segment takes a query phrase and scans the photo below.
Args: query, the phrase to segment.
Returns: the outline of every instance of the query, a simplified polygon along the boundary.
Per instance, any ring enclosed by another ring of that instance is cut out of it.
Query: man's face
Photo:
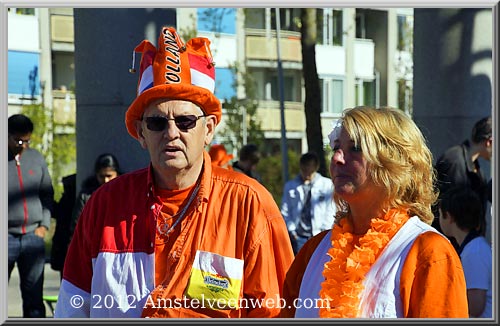
[[[489,161],[491,160],[492,152],[492,137],[484,141],[484,144],[482,153],[480,155],[485,159]]]
[[[212,115],[204,117],[203,111],[192,102],[177,100],[171,101],[156,101],[146,108],[142,120],[136,123],[139,139],[142,147],[148,150],[156,173],[174,175],[182,175],[188,173],[198,173],[203,163],[203,154],[205,146],[209,144],[213,136],[217,119]]]
[[[451,218],[449,213],[445,212],[444,213],[440,207],[439,209],[439,223],[442,233],[448,236],[451,236],[450,225],[451,227]]]
[[[308,162],[301,165],[300,168],[300,173],[303,180],[304,181],[311,182],[318,168],[317,164],[313,161],[312,162]]]
[[[24,151],[25,148],[29,147],[30,140],[31,136],[31,132],[26,134],[9,134],[8,137],[8,147],[11,152],[15,155],[20,154]]]

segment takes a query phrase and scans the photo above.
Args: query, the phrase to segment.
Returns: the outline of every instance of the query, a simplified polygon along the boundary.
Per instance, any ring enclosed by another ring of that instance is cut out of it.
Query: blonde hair
[[[425,138],[414,122],[400,110],[388,107],[377,108],[361,106],[344,110],[341,125],[357,146],[361,147],[363,155],[369,164],[369,174],[375,184],[386,190],[386,207],[406,209],[410,216],[417,216],[426,223],[431,224],[434,218],[431,207],[436,200],[438,195],[434,186],[436,181],[435,173],[432,163],[432,154],[426,144]],[[338,207],[338,217],[345,215],[349,210],[349,204],[336,195],[333,196]]]

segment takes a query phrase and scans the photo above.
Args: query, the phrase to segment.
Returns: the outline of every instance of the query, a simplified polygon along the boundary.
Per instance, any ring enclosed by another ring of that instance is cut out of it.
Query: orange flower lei
[[[352,232],[352,226],[348,218],[343,218],[334,225],[331,236],[332,247],[327,251],[332,260],[324,264],[323,274],[325,281],[321,283],[320,297],[329,304],[322,305],[319,312],[320,318],[357,318],[359,311],[360,295],[364,288],[363,281],[365,276],[389,241],[400,228],[409,218],[405,210],[397,209],[391,209],[381,218],[375,218],[371,220],[370,229],[359,240],[359,245],[353,245],[354,236]]]

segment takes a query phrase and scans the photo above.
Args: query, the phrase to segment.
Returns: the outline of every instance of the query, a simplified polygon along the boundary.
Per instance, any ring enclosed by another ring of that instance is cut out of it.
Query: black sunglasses
[[[29,140],[22,140],[24,139],[17,138],[14,136],[9,134],[9,135],[12,139],[17,145],[22,146],[25,144],[29,145],[31,142],[31,140],[27,139]]]
[[[172,119],[158,116],[148,117],[142,118],[146,123],[146,125],[149,130],[158,132],[160,131],[164,131],[167,126],[169,120],[173,120],[178,129],[182,131],[186,131],[195,127],[198,119],[206,115],[195,116],[197,115],[181,115],[173,118]]]

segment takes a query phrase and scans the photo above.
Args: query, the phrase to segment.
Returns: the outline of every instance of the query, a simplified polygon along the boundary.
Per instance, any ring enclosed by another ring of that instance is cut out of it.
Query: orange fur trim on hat
[[[146,107],[155,101],[162,99],[169,100],[183,100],[192,102],[201,108],[206,115],[214,115],[219,124],[222,112],[220,101],[214,96],[215,78],[215,69],[210,47],[210,41],[206,38],[200,37],[194,38],[184,44],[173,27],[163,27],[158,40],[157,48],[147,40],[142,41],[133,51],[142,53],[137,93],[137,97],[129,107],[126,113],[125,120],[126,126],[130,135],[137,139],[138,137],[134,121],[141,120]]]

